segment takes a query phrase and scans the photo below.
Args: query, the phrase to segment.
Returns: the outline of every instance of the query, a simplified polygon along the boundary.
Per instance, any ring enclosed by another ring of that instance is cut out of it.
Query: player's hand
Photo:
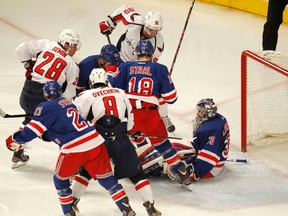
[[[130,138],[137,140],[137,138],[142,137],[143,137],[143,133],[140,131],[136,131],[131,133],[130,131]]]
[[[115,29],[117,24],[109,14],[106,21],[102,21],[99,23],[100,31],[102,34],[107,35],[111,34],[114,29]]]
[[[25,75],[26,78],[29,79],[31,78],[31,73],[33,72],[33,68],[36,62],[37,61],[30,60],[23,62],[23,63],[26,70]]]
[[[36,61],[33,61],[31,58],[30,60],[23,62],[25,69],[30,70],[32,70],[34,65],[35,65]]]
[[[13,137],[12,136],[11,134],[6,140],[6,146],[9,150],[14,151],[16,152],[22,148],[22,146],[14,141]]]

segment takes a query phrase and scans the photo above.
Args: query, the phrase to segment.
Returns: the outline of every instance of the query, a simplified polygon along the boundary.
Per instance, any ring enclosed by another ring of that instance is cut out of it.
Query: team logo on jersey
[[[158,46],[157,45],[157,50],[161,53],[164,49],[164,43],[162,47],[162,48]]]
[[[40,116],[43,109],[43,107],[37,107],[35,111],[34,112],[34,116]]]

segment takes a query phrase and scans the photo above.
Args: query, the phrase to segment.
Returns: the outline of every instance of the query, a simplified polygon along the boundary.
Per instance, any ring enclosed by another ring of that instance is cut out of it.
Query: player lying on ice
[[[191,168],[192,172],[190,176],[191,181],[200,179],[201,178],[205,178],[214,177],[218,175],[224,166],[228,156],[230,140],[230,132],[228,123],[225,117],[217,112],[217,106],[212,99],[207,98],[199,101],[196,106],[196,116],[193,122],[193,141],[183,140],[171,140],[172,147],[177,150],[179,155]],[[166,173],[170,178],[169,171],[169,166],[161,155],[149,144],[148,144],[137,149],[137,152],[145,172],[149,176],[158,176]]]

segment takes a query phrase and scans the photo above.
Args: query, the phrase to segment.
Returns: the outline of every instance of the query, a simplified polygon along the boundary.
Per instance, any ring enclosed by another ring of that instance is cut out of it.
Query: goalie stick
[[[170,74],[171,76],[174,67],[175,61],[176,63],[176,58],[177,58],[180,47],[185,33],[190,17],[195,1],[196,0],[192,0],[192,3],[189,10],[185,23],[183,30],[181,34],[180,40],[179,41],[178,46],[176,50],[176,53],[175,53],[171,68],[170,69],[169,75]]]
[[[0,116],[4,118],[13,118],[22,117],[26,117],[33,116],[33,114],[8,114],[4,111],[1,109],[0,110]]]

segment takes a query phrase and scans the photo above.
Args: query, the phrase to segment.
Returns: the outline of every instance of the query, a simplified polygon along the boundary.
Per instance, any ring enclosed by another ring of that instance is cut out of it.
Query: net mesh
[[[256,59],[247,58],[247,131],[247,138],[248,144],[251,144],[259,146],[266,146],[275,143],[281,143],[287,141],[288,144],[288,79],[287,75],[280,73],[275,69],[272,69],[261,62],[254,60]],[[288,54],[269,51],[270,52],[253,52],[267,61],[272,63],[288,71]]]

